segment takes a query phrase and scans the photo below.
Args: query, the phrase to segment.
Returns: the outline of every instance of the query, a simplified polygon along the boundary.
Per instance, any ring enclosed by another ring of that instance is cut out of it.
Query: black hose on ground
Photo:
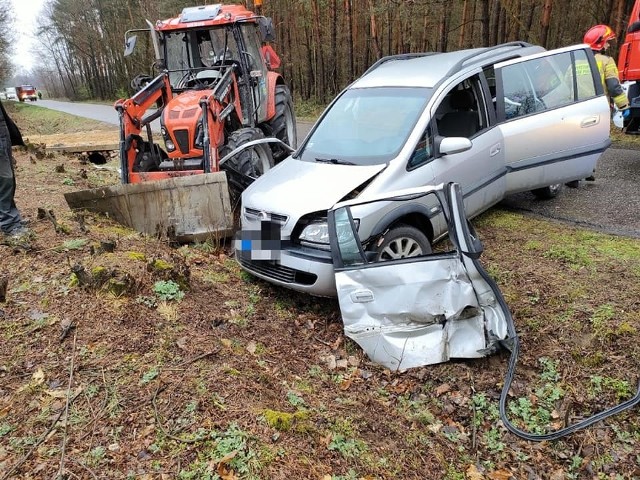
[[[519,351],[519,341],[511,313],[496,283],[487,273],[477,259],[473,260],[479,272],[492,288],[502,309],[507,317],[507,338],[502,345],[511,352],[503,386],[499,401],[499,412],[501,421],[508,430],[519,437],[531,441],[543,441],[556,440],[563,437],[588,427],[600,421],[634,407],[640,404],[640,382],[636,394],[628,400],[621,403],[616,406],[602,411],[577,423],[553,432],[545,434],[531,434],[515,426],[507,417],[506,407],[508,394],[515,374]]]

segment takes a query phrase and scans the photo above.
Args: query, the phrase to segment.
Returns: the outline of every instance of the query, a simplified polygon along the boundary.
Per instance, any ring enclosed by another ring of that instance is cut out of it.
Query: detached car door
[[[497,89],[496,94],[497,114],[504,140],[505,156],[507,171],[507,193],[533,189],[589,176],[595,167],[597,160],[609,145],[610,115],[609,105],[603,90],[594,56],[587,45],[577,45],[499,63],[495,65]]]
[[[453,183],[434,187],[423,187],[395,192],[365,201],[350,201],[339,203],[329,211],[328,218],[337,292],[346,335],[361,346],[370,359],[392,370],[399,370],[447,361],[451,358],[476,358],[485,356],[497,350],[499,342],[507,337],[507,322],[509,311],[496,285],[484,271],[478,260],[482,247],[465,215],[461,191],[458,184]],[[361,207],[381,201],[390,202],[414,201],[423,197],[433,197],[425,200],[439,204],[448,225],[450,242],[445,247],[441,241],[432,254],[389,261],[374,261],[375,256],[364,250],[357,233]]]

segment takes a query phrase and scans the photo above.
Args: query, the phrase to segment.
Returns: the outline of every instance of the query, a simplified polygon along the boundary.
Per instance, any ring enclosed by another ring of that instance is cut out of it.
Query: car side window
[[[441,102],[436,108],[432,123],[426,129],[408,161],[407,170],[411,170],[428,162],[434,155],[434,129],[440,137],[460,137],[471,138],[489,126],[489,116],[487,102],[484,97],[479,75],[474,75],[450,89]]]
[[[570,51],[559,54],[533,59],[502,67],[498,74],[502,82],[502,107],[504,111],[504,118],[507,120],[571,104],[574,100],[574,87],[575,65]],[[592,75],[587,61],[588,75]]]
[[[438,134],[444,137],[460,137],[471,138],[488,126],[488,117],[485,103],[478,75],[465,80],[451,89],[436,110],[435,116]]]
[[[575,62],[575,67],[570,71],[575,77],[575,83],[572,82],[572,89],[575,84],[576,94],[576,100],[582,100],[594,97],[596,94],[595,84],[589,61],[584,51],[581,50],[574,52]]]
[[[433,158],[433,138],[431,126],[429,125],[421,137],[421,138],[409,159],[407,166],[407,170],[412,170],[426,163]]]

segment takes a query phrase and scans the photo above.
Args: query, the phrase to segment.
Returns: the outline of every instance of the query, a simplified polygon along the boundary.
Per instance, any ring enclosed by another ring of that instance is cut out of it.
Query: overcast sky
[[[16,45],[13,60],[19,70],[29,70],[35,66],[36,59],[33,50],[34,45],[36,44],[35,33],[37,24],[36,19],[41,14],[41,10],[45,0],[12,0],[14,10],[16,18]]]

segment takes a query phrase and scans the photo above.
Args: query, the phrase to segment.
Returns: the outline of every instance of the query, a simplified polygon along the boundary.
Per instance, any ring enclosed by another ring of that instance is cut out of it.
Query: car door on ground
[[[506,338],[508,311],[497,288],[477,261],[482,248],[465,216],[459,184],[452,183],[435,187],[419,187],[379,196],[366,201],[354,200],[340,203],[330,210],[328,216],[337,292],[346,335],[358,343],[370,358],[392,370],[399,370],[447,361],[451,358],[479,358],[495,351],[499,341]],[[384,261],[378,261],[364,250],[357,233],[358,227],[359,208],[375,202],[401,202],[422,201],[439,204],[447,221],[449,242],[441,242],[435,252],[423,256]]]
[[[604,95],[593,53],[584,45],[578,45],[502,62],[495,65],[497,117],[504,141],[507,172],[507,193],[515,193],[590,175],[599,157],[609,145],[610,114],[608,103]]]

